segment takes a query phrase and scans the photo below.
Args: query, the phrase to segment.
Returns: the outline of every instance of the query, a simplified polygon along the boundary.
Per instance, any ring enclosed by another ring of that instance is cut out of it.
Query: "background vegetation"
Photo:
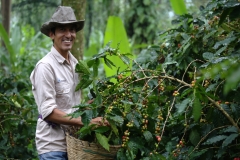
[[[129,43],[130,52],[137,55],[136,62],[142,69],[156,71],[155,76],[162,77],[164,90],[157,92],[158,97],[152,97],[153,103],[162,109],[164,121],[161,125],[161,139],[155,151],[161,158],[192,159],[226,159],[239,157],[239,99],[239,40],[239,2],[235,0],[224,1],[220,0],[214,0],[206,6],[207,1],[185,1],[188,14],[179,17],[172,12],[171,3],[165,0],[151,2],[147,0],[141,1],[136,0],[120,1],[94,1],[89,0],[86,6],[86,23],[84,31],[84,59],[88,59],[90,55],[99,53],[105,44],[104,40],[109,16],[117,16],[122,20]],[[0,64],[1,68],[0,77],[0,128],[1,132],[0,145],[0,159],[37,159],[34,138],[37,115],[36,106],[31,91],[29,76],[36,62],[47,53],[51,45],[51,41],[39,33],[39,29],[42,23],[47,21],[61,1],[40,1],[12,0],[11,25],[9,37],[0,24],[1,39],[5,42],[1,45],[0,54]],[[137,155],[140,149],[136,146],[133,154]],[[145,155],[145,159],[150,157],[150,150],[149,155]],[[152,90],[157,86],[150,85]],[[133,62],[133,70],[137,66]],[[154,121],[154,115],[150,120]]]

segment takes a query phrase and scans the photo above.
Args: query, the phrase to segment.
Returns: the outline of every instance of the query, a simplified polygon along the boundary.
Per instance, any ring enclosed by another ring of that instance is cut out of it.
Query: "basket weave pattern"
[[[70,132],[66,132],[66,137],[67,147],[68,159],[71,160],[114,160],[118,151],[121,146],[122,145],[110,145],[110,147],[109,152],[100,145],[95,143],[89,143],[91,142],[81,140],[74,137],[76,129],[72,127]]]

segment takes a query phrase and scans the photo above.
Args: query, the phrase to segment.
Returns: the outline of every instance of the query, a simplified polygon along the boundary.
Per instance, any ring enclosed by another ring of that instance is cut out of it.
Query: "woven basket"
[[[110,151],[105,150],[103,147],[95,143],[88,143],[90,142],[80,140],[72,136],[67,133],[66,136],[67,147],[68,159],[71,160],[111,160],[115,159],[117,152],[121,146],[119,145],[114,145],[110,146]]]

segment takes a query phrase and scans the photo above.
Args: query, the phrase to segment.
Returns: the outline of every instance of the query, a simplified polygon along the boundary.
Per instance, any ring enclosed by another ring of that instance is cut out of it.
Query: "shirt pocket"
[[[55,87],[56,89],[56,101],[58,108],[65,108],[67,109],[71,107],[71,98],[70,94],[71,88],[69,83],[65,82],[59,82],[61,83],[57,83]]]

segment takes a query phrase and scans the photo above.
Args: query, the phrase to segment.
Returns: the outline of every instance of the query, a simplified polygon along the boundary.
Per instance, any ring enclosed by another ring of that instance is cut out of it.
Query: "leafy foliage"
[[[43,22],[45,22],[49,20],[49,13],[54,13],[54,11],[57,7],[57,6],[61,5],[61,1],[59,0],[54,1],[48,0],[37,0],[33,1],[29,0],[15,0],[13,1],[12,2],[12,14],[17,17],[17,19],[24,25],[28,25],[26,24],[33,26],[35,30],[39,30],[39,26],[41,26]]]
[[[239,157],[239,113],[239,74],[238,70],[239,56],[239,32],[236,26],[239,25],[239,19],[233,16],[234,12],[239,5],[238,1],[225,1],[219,0],[210,2],[202,12],[204,16],[194,17],[190,14],[182,15],[172,22],[179,26],[173,29],[168,30],[159,34],[160,37],[159,44],[152,46],[142,51],[135,60],[128,60],[132,61],[132,69],[126,65],[126,70],[120,72],[113,76],[100,79],[94,79],[92,84],[88,87],[97,95],[95,101],[87,106],[92,113],[84,117],[85,126],[90,131],[88,135],[98,143],[95,130],[88,126],[89,120],[97,116],[102,116],[109,121],[111,125],[109,129],[105,132],[99,133],[109,138],[100,141],[106,141],[110,144],[121,144],[122,146],[118,153],[118,159],[228,159]],[[112,49],[107,46],[102,53],[96,55],[87,63],[89,68],[93,67],[90,64],[100,58],[108,59],[108,56],[126,56],[119,53],[117,49]],[[78,113],[83,114],[87,111],[80,104]],[[80,129],[80,138],[89,140],[83,137]],[[108,63],[109,67],[114,67],[113,63]],[[98,72],[93,69],[91,75]],[[111,79],[116,79],[115,83],[111,82]],[[117,138],[117,142],[112,140]],[[85,106],[88,104],[81,104]]]
[[[109,47],[114,48],[119,48],[120,53],[130,53],[130,46],[124,26],[121,19],[118,17],[114,16],[110,16],[108,19],[105,33],[104,38],[104,45],[106,45],[110,42],[111,42]],[[110,56],[112,57],[108,57],[108,59],[104,58],[104,70],[107,78],[108,77],[114,75],[118,72],[123,71],[125,68],[125,64],[127,60],[125,62],[124,56],[119,57],[117,56]]]
[[[76,106],[79,110],[74,113],[75,117],[81,116],[85,125],[79,132],[79,139],[97,142],[107,149],[110,144],[121,144],[122,146],[118,153],[117,157],[124,160],[139,159],[146,160],[151,159],[232,159],[240,156],[239,149],[239,118],[240,114],[239,99],[239,15],[239,3],[235,0],[213,0],[202,12],[202,16],[197,17],[187,14],[179,17],[172,22],[178,27],[159,33],[159,43],[151,46],[141,52],[135,60],[130,59],[128,54],[120,54],[118,49],[113,49],[108,46],[80,67],[82,81],[86,82],[78,88],[89,88],[95,100],[92,104],[82,104]],[[28,26],[24,26],[20,29],[16,27],[14,33],[14,39],[9,40],[0,28],[1,35],[7,46],[7,50],[1,49],[1,65],[4,69],[0,79],[0,129],[1,133],[0,146],[0,158],[10,158],[31,159],[36,156],[34,140],[36,113],[36,107],[30,92],[31,86],[27,80],[34,63],[39,57],[38,53],[46,53],[46,45],[52,43],[44,39],[36,41],[38,34],[33,38],[34,30]],[[109,56],[118,56],[126,65],[126,69],[110,77],[99,79],[100,58],[104,60],[110,68],[114,68],[114,61],[109,60]],[[90,120],[97,116],[104,116],[111,125],[103,128],[89,125]],[[135,7],[136,12],[128,13],[130,17],[144,11],[142,7]],[[147,5],[149,1],[136,2],[132,1],[143,5]],[[132,68],[128,68],[129,62],[133,64]],[[150,40],[153,34],[149,37],[142,37]],[[36,42],[40,47],[36,49]],[[4,54],[9,52],[18,54]],[[135,21],[137,25],[142,23]],[[113,84],[112,79],[116,79]]]
[[[36,121],[38,116],[37,107],[34,100],[33,96],[31,92],[31,86],[29,78],[31,72],[37,60],[41,58],[46,51],[45,47],[51,45],[51,41],[45,40],[47,39],[37,40],[40,34],[36,34],[33,28],[27,25],[28,26],[21,26],[21,30],[19,26],[15,26],[12,30],[14,34],[14,38],[10,38],[6,35],[4,30],[0,28],[0,34],[4,41],[6,48],[1,47],[0,54],[1,59],[0,62],[2,69],[0,73],[0,159],[33,159],[37,158],[37,154],[35,144],[35,133]],[[38,46],[35,45],[36,42]]]
[[[36,157],[35,144],[35,125],[37,116],[35,110],[36,106],[34,104],[34,99],[27,96],[26,88],[31,86],[23,81],[19,80],[17,76],[13,75],[5,78],[1,78],[0,83],[0,131],[1,135],[0,142],[0,156],[2,159],[9,158],[16,158],[27,159],[31,158]]]

